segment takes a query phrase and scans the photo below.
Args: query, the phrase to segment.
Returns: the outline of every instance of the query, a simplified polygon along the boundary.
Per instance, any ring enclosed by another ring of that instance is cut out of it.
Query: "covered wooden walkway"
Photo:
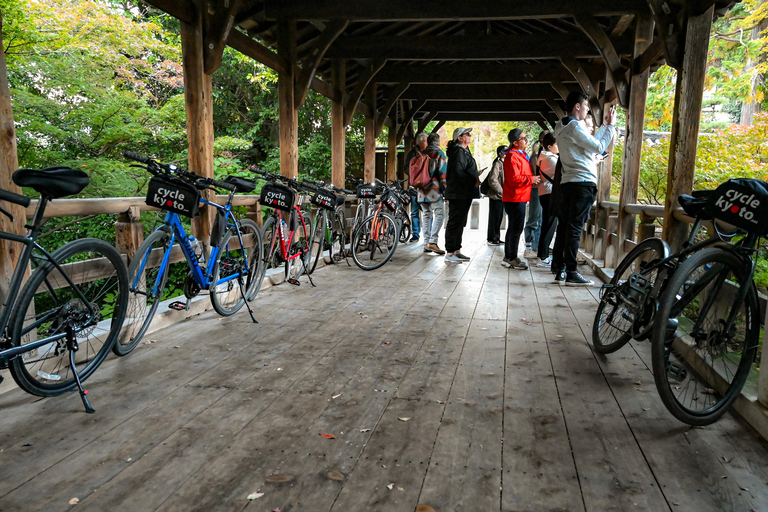
[[[595,356],[588,344],[598,288],[566,288],[552,283],[547,269],[508,270],[501,267],[502,248],[485,246],[479,232],[467,230],[465,252],[473,257],[470,264],[447,266],[441,257],[422,254],[420,245],[400,247],[393,261],[379,271],[365,273],[342,264],[316,271],[317,288],[282,285],[267,290],[257,298],[259,325],[252,325],[244,312],[226,319],[207,313],[151,335],[129,358],[109,359],[88,383],[96,415],[85,415],[76,394],[40,401],[15,389],[0,396],[0,510],[188,511],[236,510],[271,511],[609,511],[768,511],[768,445],[737,417],[729,415],[711,427],[695,429],[678,423],[664,409],[653,386],[647,345],[627,347],[607,358]]]

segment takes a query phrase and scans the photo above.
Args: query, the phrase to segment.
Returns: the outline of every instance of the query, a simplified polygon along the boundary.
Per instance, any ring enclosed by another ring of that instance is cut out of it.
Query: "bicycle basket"
[[[395,212],[398,206],[398,197],[388,189],[384,191],[381,197],[381,201],[391,212]]]
[[[295,199],[295,192],[290,188],[281,184],[268,182],[263,186],[261,191],[260,202],[262,206],[271,207],[283,211],[289,211],[292,209]]]
[[[194,217],[198,215],[200,196],[199,190],[193,185],[184,181],[163,175],[164,176],[156,176],[151,179],[148,185],[146,200],[147,205],[189,217]]]
[[[751,233],[762,235],[768,233],[768,183],[762,180],[742,178],[744,179],[732,179],[720,185],[710,197],[705,209],[705,213],[715,218]]]
[[[370,198],[374,198],[379,192],[377,187],[373,185],[369,184],[361,184],[357,186],[356,192],[357,198],[363,199]]]
[[[312,195],[311,199],[311,203],[321,208],[328,210],[333,210],[337,203],[337,199],[335,195],[329,192],[323,191],[321,190]]]

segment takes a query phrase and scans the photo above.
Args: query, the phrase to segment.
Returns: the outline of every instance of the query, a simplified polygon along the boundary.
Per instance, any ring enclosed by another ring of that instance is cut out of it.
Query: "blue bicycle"
[[[147,331],[160,304],[165,298],[164,294],[172,263],[186,260],[189,268],[183,287],[186,303],[175,301],[167,306],[173,309],[188,309],[190,300],[204,290],[208,290],[214,310],[223,317],[233,315],[256,296],[263,280],[261,231],[256,223],[249,219],[236,220],[230,208],[235,192],[250,192],[256,188],[253,181],[231,176],[222,181],[202,177],[130,152],[125,152],[124,157],[145,164],[131,166],[143,168],[153,175],[148,187],[147,204],[167,211],[164,222],[144,240],[131,262],[128,270],[130,299],[122,333],[112,350],[118,355],[126,355],[134,349]],[[204,255],[197,250],[199,242],[186,233],[180,216],[195,217],[200,203],[216,208],[217,212],[210,237],[210,255],[206,264]],[[208,201],[200,196],[200,191],[214,187],[229,190],[227,203],[222,206]],[[248,310],[253,322],[257,322],[249,304]]]

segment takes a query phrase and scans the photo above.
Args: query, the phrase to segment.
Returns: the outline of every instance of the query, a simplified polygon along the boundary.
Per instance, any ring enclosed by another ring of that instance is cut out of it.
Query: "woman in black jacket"
[[[448,144],[446,153],[448,161],[447,166],[445,199],[449,201],[448,221],[446,227],[446,262],[459,263],[471,259],[460,252],[463,232],[466,225],[469,210],[474,199],[479,197],[479,176],[477,164],[468,148],[471,137],[472,128],[457,128],[453,133],[452,139]]]

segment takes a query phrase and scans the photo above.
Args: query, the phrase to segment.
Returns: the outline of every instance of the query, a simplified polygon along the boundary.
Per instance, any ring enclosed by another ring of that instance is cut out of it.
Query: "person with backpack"
[[[521,129],[517,128],[510,131],[508,135],[510,147],[506,154],[503,166],[504,172],[503,185],[503,197],[504,207],[508,217],[508,224],[505,242],[505,256],[502,262],[503,267],[524,270],[528,269],[528,265],[524,258],[518,257],[518,248],[525,221],[526,205],[530,199],[532,187],[540,182],[539,176],[533,177],[528,155],[525,151],[529,139]]]
[[[606,110],[605,123],[592,137],[584,122],[590,111],[587,95],[580,91],[575,91],[570,93],[566,99],[566,111],[570,114],[557,122],[555,129],[555,134],[558,144],[562,169],[559,182],[555,179],[555,192],[559,198],[557,208],[559,213],[555,244],[551,267],[556,283],[571,286],[583,286],[592,284],[591,280],[586,279],[577,271],[577,257],[581,234],[591,208],[597,196],[597,168],[594,156],[605,151],[612,141],[615,131],[613,124],[615,116],[615,106]]]
[[[411,164],[414,158],[420,155],[423,150],[427,148],[427,134],[423,132],[417,134],[414,147],[410,151],[405,158],[404,167],[405,172],[408,176],[410,185],[413,185],[411,173]],[[419,233],[421,232],[420,209],[417,200],[417,195],[411,194],[411,220],[412,236],[409,242],[415,242],[419,240]]]
[[[440,139],[439,134],[431,133],[427,140],[427,148],[422,152],[429,157],[428,173],[429,179],[423,187],[417,187],[417,200],[423,216],[424,252],[444,255],[445,251],[438,247],[438,236],[444,220],[444,206],[443,193],[446,187],[446,180],[447,158],[445,154],[439,147]]]
[[[449,203],[448,219],[445,232],[446,243],[445,247],[447,252],[445,261],[451,263],[460,263],[471,260],[460,252],[463,235],[472,201],[480,197],[479,184],[479,176],[477,164],[468,147],[472,137],[471,133],[472,128],[461,127],[454,130],[451,140],[448,144],[446,153],[448,159],[446,175],[446,185],[445,198]]]
[[[508,146],[502,145],[497,148],[497,157],[493,162],[490,171],[481,185],[481,192],[485,194],[489,200],[489,215],[487,233],[487,245],[492,246],[498,246],[503,243],[500,238],[500,229],[504,214],[503,195],[503,163]]]
[[[539,266],[545,267],[551,265],[551,258],[549,254],[549,248],[558,222],[551,205],[552,192],[559,152],[555,136],[548,131],[543,138],[541,150],[538,155],[537,162],[541,181],[538,187],[539,199],[542,211],[542,220],[539,241],[537,249],[537,255],[540,260]]]
[[[528,206],[527,218],[524,229],[525,249],[524,258],[535,258],[541,232],[542,216],[542,210],[539,199],[538,187],[531,188],[531,197]],[[548,131],[540,131],[537,141],[533,145],[529,157],[529,161],[533,176],[538,176],[538,157],[541,151],[543,138]]]

